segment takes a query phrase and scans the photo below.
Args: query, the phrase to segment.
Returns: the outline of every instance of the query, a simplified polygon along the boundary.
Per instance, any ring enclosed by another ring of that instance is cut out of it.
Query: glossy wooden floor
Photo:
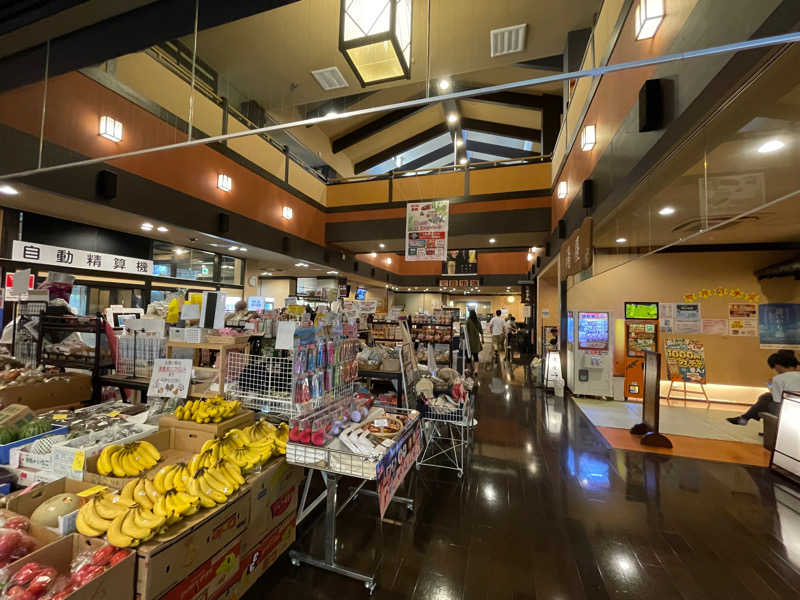
[[[800,599],[800,502],[797,488],[762,468],[613,449],[569,400],[544,398],[525,383],[521,369],[512,373],[482,373],[474,454],[463,481],[450,472],[430,468],[412,474],[409,493],[417,500],[417,511],[409,515],[400,506],[390,508],[391,522],[378,523],[376,503],[363,496],[344,510],[338,521],[339,561],[363,569],[370,563],[383,537],[384,557],[374,598],[387,599],[469,600],[661,599]],[[246,598],[339,599],[368,598],[360,583],[309,566],[293,567],[285,554],[261,579]],[[317,548],[322,534],[309,523],[300,527],[300,548]]]

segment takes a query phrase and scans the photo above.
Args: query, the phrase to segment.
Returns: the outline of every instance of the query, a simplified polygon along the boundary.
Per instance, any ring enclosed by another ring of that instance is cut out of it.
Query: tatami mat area
[[[759,434],[762,429],[762,423],[755,421],[750,421],[747,426],[736,426],[727,422],[725,418],[740,415],[744,409],[738,406],[733,410],[725,410],[715,407],[710,409],[678,406],[667,406],[662,403],[660,410],[660,433],[719,440],[749,443],[761,445],[763,440]],[[595,426],[628,429],[641,421],[642,404],[636,403],[574,398],[576,403]]]

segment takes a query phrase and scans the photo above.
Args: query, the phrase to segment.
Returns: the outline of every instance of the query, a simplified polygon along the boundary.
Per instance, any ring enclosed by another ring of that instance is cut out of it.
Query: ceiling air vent
[[[526,24],[517,25],[493,30],[490,32],[491,48],[491,56],[495,57],[522,51],[525,45],[526,28]]]
[[[334,66],[325,69],[315,70],[311,72],[314,77],[323,90],[331,90],[348,87],[349,85],[338,68]]]

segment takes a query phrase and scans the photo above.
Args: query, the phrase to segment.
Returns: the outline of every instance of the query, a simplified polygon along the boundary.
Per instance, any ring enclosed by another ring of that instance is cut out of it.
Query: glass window
[[[229,256],[221,256],[221,265],[220,282],[225,283],[239,284],[242,282],[242,278],[244,266],[244,261],[240,259]]]
[[[171,277],[190,280],[214,282],[214,265],[216,256],[214,253],[195,249],[177,246],[168,243],[156,241],[154,245],[154,264],[153,275],[163,277]]]

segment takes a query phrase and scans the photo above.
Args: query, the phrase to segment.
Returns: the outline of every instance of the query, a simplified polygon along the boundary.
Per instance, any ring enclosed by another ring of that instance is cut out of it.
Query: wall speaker
[[[536,261],[536,267],[539,268],[541,267],[542,262],[542,258],[541,256],[537,256]]]
[[[594,204],[594,198],[593,181],[590,179],[585,179],[582,184],[582,208],[587,209],[593,208]]]
[[[567,236],[567,228],[565,219],[561,218],[558,222],[558,238],[561,239],[565,239]]]
[[[551,247],[550,242],[546,242],[545,247],[545,256],[549,257],[551,253]]]
[[[282,252],[287,253],[289,253],[291,249],[291,241],[289,237],[287,236],[283,236],[281,240],[281,246]]]
[[[117,174],[107,170],[102,170],[97,173],[96,190],[98,197],[106,200],[110,200],[115,198],[117,194]]]
[[[229,215],[223,213],[219,213],[218,218],[218,230],[220,234],[228,233],[230,229],[230,220]]]
[[[639,132],[655,131],[663,128],[665,121],[664,92],[661,79],[653,79],[645,81],[639,92]]]

